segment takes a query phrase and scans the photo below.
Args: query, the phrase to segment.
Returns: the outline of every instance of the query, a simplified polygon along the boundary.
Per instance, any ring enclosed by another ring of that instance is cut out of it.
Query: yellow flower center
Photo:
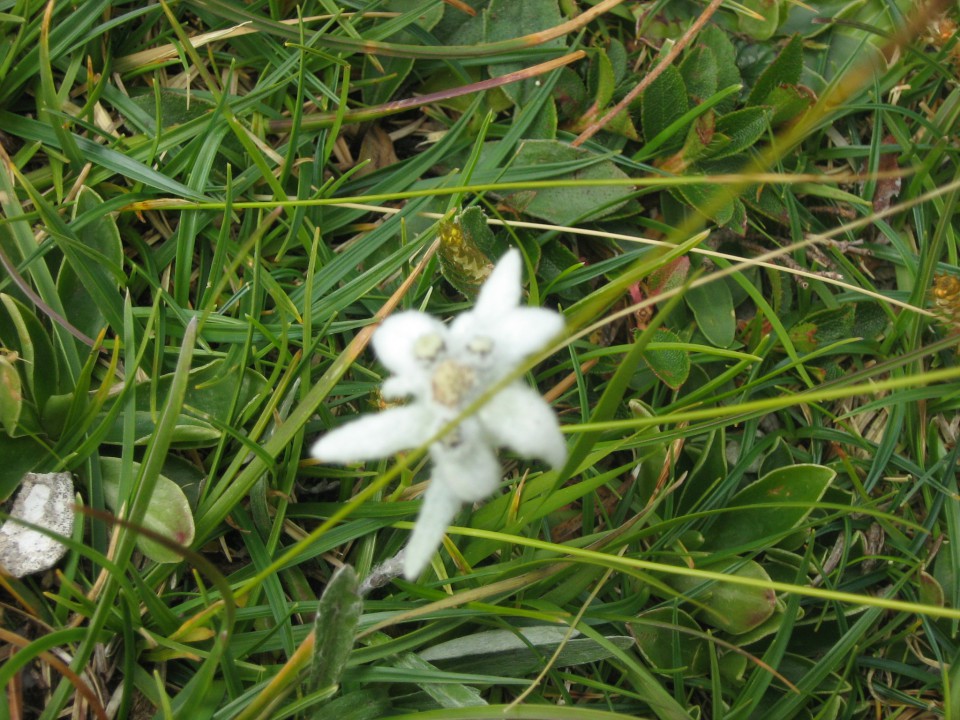
[[[476,384],[476,373],[471,367],[458,363],[450,358],[437,365],[432,377],[432,383],[433,399],[438,403],[447,407],[454,408],[460,407],[468,397]]]

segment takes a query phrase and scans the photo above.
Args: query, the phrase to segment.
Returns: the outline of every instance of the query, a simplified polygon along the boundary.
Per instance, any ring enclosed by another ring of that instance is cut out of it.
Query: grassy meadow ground
[[[14,498],[26,473],[69,473],[79,505],[62,559],[46,571],[0,578],[0,720],[27,718],[338,718],[725,719],[960,718],[960,444],[960,221],[960,46],[955,3],[894,0],[355,0],[190,0],[161,2],[0,0],[0,498]],[[569,455],[559,469],[501,450],[502,484],[487,501],[464,508],[418,582],[399,578],[388,563],[407,541],[432,469],[424,448],[362,464],[334,465],[311,459],[308,447],[327,430],[389,406],[379,391],[387,372],[369,346],[375,325],[395,311],[418,309],[445,320],[471,308],[490,265],[512,246],[523,252],[525,304],[563,313],[565,338],[521,368],[558,414]]]

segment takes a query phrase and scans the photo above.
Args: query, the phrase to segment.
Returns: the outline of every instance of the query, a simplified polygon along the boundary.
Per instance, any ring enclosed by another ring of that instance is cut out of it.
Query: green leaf
[[[805,112],[814,102],[815,98],[809,90],[794,86],[782,86],[773,89],[767,97],[764,104],[773,108],[773,115],[771,119],[771,124],[778,125],[793,119]]]
[[[759,105],[768,103],[769,96],[776,88],[787,85],[794,85],[798,83],[803,69],[803,39],[798,35],[794,35],[777,57],[756,81],[747,99],[747,105]]]
[[[858,337],[868,340],[875,340],[888,328],[889,318],[879,303],[871,302],[854,302],[855,310],[853,333],[852,337]]]
[[[629,69],[629,58],[626,48],[622,42],[614,37],[610,37],[608,43],[606,50],[606,57],[610,62],[614,77],[614,84],[616,85],[623,81],[626,77]]]
[[[684,446],[684,455],[691,457],[693,463],[683,487],[678,506],[684,512],[689,512],[701,504],[705,498],[709,498],[711,490],[716,487],[718,482],[727,477],[728,471],[725,431],[722,427],[707,435],[699,452],[695,446],[689,445]]]
[[[567,225],[588,219],[596,220],[611,214],[626,204],[634,189],[627,186],[601,186],[597,187],[559,187],[513,193],[504,197],[504,202],[518,211],[558,224]],[[528,140],[523,143],[513,162],[513,168],[534,167],[549,164],[574,164],[576,169],[556,175],[550,178],[569,180],[587,179],[594,180],[629,178],[613,162],[585,149],[572,147],[565,143],[552,140]]]
[[[332,576],[320,599],[318,614],[314,623],[315,643],[310,673],[307,683],[308,692],[337,685],[345,668],[354,644],[357,626],[363,609],[363,601],[359,594],[357,577],[352,565],[342,565]]]
[[[690,258],[685,255],[662,266],[649,275],[645,283],[651,297],[678,288],[686,281],[690,268]]]
[[[577,73],[565,66],[559,69],[558,79],[553,89],[553,96],[558,114],[562,119],[572,119],[580,116],[589,104],[586,85]]]
[[[254,370],[241,368],[224,360],[219,359],[189,372],[186,406],[193,412],[179,414],[172,435],[172,442],[179,446],[202,447],[215,444],[221,434],[216,424],[230,424],[234,418],[244,413],[252,403],[256,402],[267,387],[267,380]],[[151,397],[163,397],[169,390],[174,378],[172,373],[160,377],[155,386],[147,391],[137,392],[135,418],[137,445],[145,444],[151,437],[156,420],[157,409],[151,406]],[[119,417],[102,442],[113,444],[123,444],[123,419]]]
[[[74,141],[85,159],[89,162],[124,177],[173,196],[198,201],[204,201],[209,199],[177,181],[173,180],[129,156],[100,144],[84,136],[73,136]],[[0,126],[9,134],[18,136],[26,140],[41,142],[56,149],[61,149],[55,133],[43,123],[0,110]]]
[[[443,708],[455,708],[484,706],[488,704],[481,696],[479,691],[472,687],[463,684],[451,682],[424,682],[416,683],[423,690],[438,704]],[[398,657],[394,666],[405,669],[420,671],[426,673],[438,673],[438,668],[427,662],[417,655],[412,653],[407,653]]]
[[[48,398],[57,392],[58,386],[59,367],[53,345],[37,317],[36,312],[9,295],[0,293],[0,303],[6,312],[0,311],[0,345],[10,351],[17,352],[22,360],[21,368],[26,380],[26,386],[36,409],[42,409]]]
[[[726,505],[731,510],[720,515],[715,523],[704,533],[707,546],[720,549],[728,549],[764,542],[774,542],[792,529],[798,527],[808,516],[836,476],[835,471],[824,466],[809,464],[801,464],[774,470],[738,492]]]
[[[88,291],[110,324],[115,328],[122,328],[122,299],[117,290],[117,278],[122,278],[122,271],[118,265],[110,268],[96,267],[99,253],[95,250],[91,253],[85,246],[83,238],[75,232],[73,228],[64,221],[57,209],[35,190],[31,190],[30,195],[49,234],[85,283]],[[109,255],[103,259],[109,260]]]
[[[608,56],[601,48],[592,54],[588,74],[587,86],[589,95],[593,97],[593,101],[598,108],[605,108],[612,100],[615,88],[614,69]]]
[[[538,273],[548,288],[555,282],[561,279],[582,265],[582,260],[575,255],[571,251],[563,242],[549,242],[543,247],[538,268]],[[566,299],[573,299],[579,296],[570,289],[556,293]]]
[[[772,37],[780,23],[780,0],[740,0],[743,6],[762,16],[762,20],[742,13],[738,15],[739,28],[742,32],[747,34],[755,40],[763,41]]]
[[[335,698],[327,704],[321,706],[320,710],[309,715],[310,720],[328,720],[332,718],[339,720],[381,720],[390,716],[393,708],[390,698],[385,689],[380,690],[373,684],[358,686],[362,688]]]
[[[71,253],[67,254],[57,279],[57,291],[70,322],[89,337],[96,337],[107,321],[90,288],[92,284],[98,284],[102,287],[117,287],[124,281],[122,241],[114,217],[108,213],[83,226],[77,233],[78,242]],[[102,206],[103,200],[97,193],[84,186],[79,193],[73,211],[73,218]],[[121,298],[117,292],[115,315],[120,313]]]
[[[749,107],[728,114],[719,118],[715,125],[715,138],[705,150],[705,157],[713,160],[740,154],[755,144],[765,133],[769,126],[771,111],[765,107]],[[723,137],[722,143],[717,136]]]
[[[189,369],[191,365],[197,336],[198,320],[193,317],[186,325],[175,368],[164,395],[154,431],[148,441],[142,457],[139,470],[130,477],[120,479],[127,511],[126,517],[135,525],[144,523],[146,517],[150,512],[154,490],[160,482],[162,467],[170,449],[172,434],[189,385]],[[116,559],[122,564],[127,563],[132,553],[134,543],[139,541],[141,537],[123,528],[116,545]]]
[[[756,212],[769,218],[780,224],[789,225],[790,218],[781,195],[782,188],[765,185],[759,188],[752,186],[745,188],[741,193],[739,199]]]
[[[707,99],[716,93],[718,89],[718,68],[717,61],[711,49],[703,44],[694,47],[687,53],[679,68],[691,103],[695,105]]]
[[[641,115],[643,135],[648,142],[686,113],[689,108],[686,85],[679,70],[671,65],[658,77],[642,95],[641,106]],[[678,147],[684,138],[685,128],[677,128],[673,140],[668,143],[668,147]]]
[[[729,190],[722,186],[690,185],[676,188],[676,194],[701,214],[721,226],[725,225],[733,219],[735,210],[734,202],[735,198],[730,197]]]
[[[673,332],[664,328],[658,328],[654,333],[650,346],[644,350],[642,357],[655,375],[670,388],[675,390],[680,388],[686,381],[689,375],[691,365],[688,352],[678,349],[664,349],[652,347],[655,343],[662,342],[680,343],[681,339]]]
[[[563,22],[557,0],[525,0],[521,3],[514,0],[492,0],[484,13],[487,43],[509,40],[555,27]],[[531,78],[503,86],[502,90],[517,106],[524,106],[538,90],[537,79]],[[492,78],[523,69],[524,63],[512,62],[489,65],[489,72]],[[564,48],[563,38],[557,38],[541,45],[537,48]]]
[[[35,438],[27,436],[21,437],[11,437],[4,433],[0,433],[0,456],[3,460],[0,470],[0,501],[5,500],[18,488],[24,474],[41,467],[44,462],[50,459],[49,448]]]
[[[418,654],[422,659],[448,670],[494,674],[511,677],[520,676],[542,668],[543,656],[550,656],[563,643],[563,648],[554,663],[555,667],[568,667],[600,661],[611,656],[612,652],[591,639],[576,637],[576,632],[564,643],[569,628],[554,626],[534,626],[505,630],[484,631],[431,646]],[[620,648],[629,648],[634,644],[632,638],[620,636],[613,636],[606,638]]]
[[[142,521],[142,526],[166,537],[180,545],[188,547],[192,544],[195,532],[193,516],[187,498],[177,483],[161,474],[158,478]],[[129,499],[119,497],[123,460],[113,457],[101,457],[100,462],[105,502],[112,511],[119,512],[121,505],[129,505]],[[137,537],[137,546],[145,556],[157,563],[176,563],[184,559],[182,555],[146,537]],[[140,463],[132,462],[133,473],[140,473]]]
[[[555,102],[553,97],[548,97],[543,103],[539,111],[524,134],[527,139],[534,139],[555,140],[558,127],[558,116]]]
[[[695,316],[698,329],[710,343],[717,347],[727,348],[732,345],[736,330],[736,320],[731,292],[723,279],[690,288],[684,293],[684,299]]]
[[[863,337],[870,339],[875,337],[886,327],[886,318],[877,316],[875,308],[857,313],[860,303],[844,303],[838,307],[818,311],[806,317],[804,321],[790,328],[789,336],[798,351],[810,352],[819,347],[848,338]],[[858,314],[861,318],[858,324]]]
[[[702,633],[700,626],[689,614],[678,608],[661,607],[639,614],[637,621],[631,624],[638,648],[652,671],[662,674],[671,675],[681,669],[685,678],[705,675],[709,667],[707,642],[705,638],[680,631],[674,628],[683,628]]]
[[[723,88],[742,84],[742,78],[736,60],[737,55],[735,47],[725,32],[718,25],[710,24],[698,34],[697,41],[710,49],[716,61],[717,88]],[[730,112],[736,105],[737,100],[736,96],[729,96],[718,103],[715,110],[720,114]]]
[[[704,590],[692,591],[704,585],[704,581],[692,576],[673,575],[665,579],[667,583],[681,594],[688,595],[700,605],[696,616],[717,628],[734,635],[742,635],[760,626],[774,614],[777,605],[774,590],[762,587],[754,587],[725,582],[711,582]],[[735,558],[724,562],[698,565],[701,570],[768,582],[772,582],[762,567],[754,561]]]
[[[129,99],[131,103],[142,110],[155,127],[158,122],[162,131],[194,120],[214,110],[216,105],[203,97],[192,93],[165,88],[160,90],[157,94],[150,92]]]
[[[715,132],[716,115],[711,109],[695,119],[688,129],[684,145],[676,155],[660,163],[661,168],[670,172],[681,173],[689,166],[702,157],[709,147],[725,143],[726,139]]]

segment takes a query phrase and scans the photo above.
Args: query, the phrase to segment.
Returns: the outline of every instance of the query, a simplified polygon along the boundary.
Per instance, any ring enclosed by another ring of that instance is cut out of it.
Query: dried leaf
[[[399,159],[396,154],[392,140],[387,132],[378,125],[374,125],[368,129],[363,138],[358,156],[357,162],[370,161],[355,173],[355,177],[361,177],[372,173],[378,170],[398,163]]]
[[[884,211],[890,207],[891,203],[900,193],[902,182],[902,177],[883,177],[877,181],[873,197],[873,210],[878,213]],[[899,151],[881,153],[878,165],[878,173],[893,173],[900,170],[899,161]],[[883,140],[883,144],[896,144],[896,138],[889,134]]]

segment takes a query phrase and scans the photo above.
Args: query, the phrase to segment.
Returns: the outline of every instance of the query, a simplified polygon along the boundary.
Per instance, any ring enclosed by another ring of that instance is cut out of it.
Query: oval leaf
[[[694,598],[701,608],[699,616],[703,621],[734,635],[744,634],[760,626],[772,616],[776,608],[776,595],[772,589],[745,586],[728,582],[715,582],[705,591],[697,593]],[[762,567],[756,561],[735,559],[721,563],[704,565],[699,569],[740,577],[773,582]],[[690,576],[672,576],[667,579],[668,584],[683,595],[703,584],[703,580]]]
[[[733,343],[736,330],[736,320],[731,293],[727,285],[722,280],[707,283],[703,285],[689,288],[683,297],[694,314],[698,328],[705,338],[716,347],[727,348]]]
[[[640,651],[654,672],[670,675],[681,668],[685,677],[705,674],[710,666],[702,661],[708,657],[707,640],[702,636],[680,631],[676,628],[684,628],[701,633],[701,629],[691,615],[679,609],[665,607],[650,610],[639,615],[637,622],[631,624]],[[675,646],[680,656],[675,657]]]
[[[613,213],[628,202],[635,188],[625,186],[600,186],[596,187],[558,187],[513,193],[504,197],[504,201],[515,210],[558,224],[567,225],[587,219],[595,220]],[[539,166],[544,173],[541,179],[576,180],[625,180],[629,177],[611,161],[598,154],[554,140],[528,140],[523,143],[513,163],[515,169]],[[550,164],[559,169],[564,168],[563,172],[547,174]]]
[[[720,516],[714,525],[705,533],[707,546],[717,548],[732,548],[771,540],[775,541],[804,521],[829,486],[836,475],[832,469],[810,463],[776,469],[740,491],[729,502],[727,506],[733,510]]]
[[[122,244],[115,218],[107,213],[86,224],[76,232],[81,247],[67,254],[57,279],[57,291],[70,322],[90,337],[95,337],[107,322],[100,303],[113,305],[111,315],[115,317],[122,312],[122,296],[116,291],[123,278],[123,259]],[[83,186],[78,195],[73,214],[74,221],[78,215],[96,210],[103,202],[102,198],[93,190]]]
[[[675,390],[682,386],[689,376],[691,365],[688,353],[678,349],[660,349],[648,347],[643,353],[643,358],[654,374],[666,385]],[[666,342],[677,343],[681,342],[680,338],[674,333],[663,328],[658,328],[654,333],[652,344],[658,342]]]
[[[193,516],[187,498],[179,486],[167,477],[159,475],[150,503],[142,524],[146,528],[158,533],[183,546],[189,546],[193,541],[195,532]],[[118,458],[102,457],[101,462],[104,496],[107,506],[116,513],[122,503],[119,495],[122,460]],[[182,555],[160,544],[145,537],[139,537],[136,544],[146,557],[158,563],[173,563],[182,561]],[[135,462],[131,466],[134,473],[139,472],[140,464]]]

